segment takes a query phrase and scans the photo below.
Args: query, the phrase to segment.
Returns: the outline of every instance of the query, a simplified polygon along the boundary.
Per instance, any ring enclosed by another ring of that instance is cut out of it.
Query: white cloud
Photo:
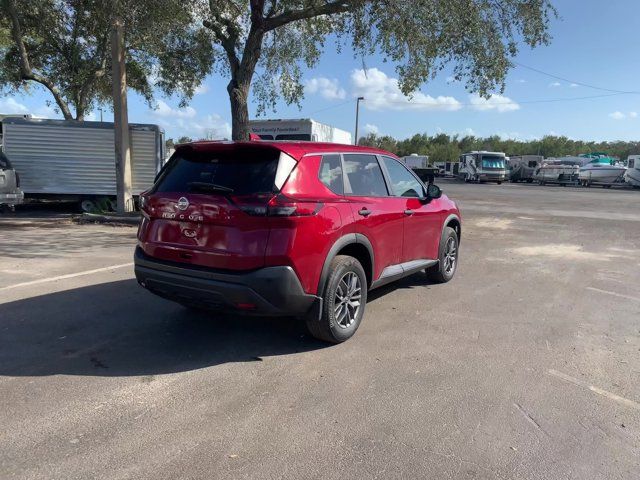
[[[371,124],[366,124],[364,128],[364,132],[367,134],[379,134],[379,128],[377,125]]]
[[[10,97],[5,99],[0,99],[0,113],[5,114],[24,114],[29,113],[28,108],[24,105],[18,102],[13,98]]]
[[[371,110],[404,110],[408,109],[419,110],[439,110],[454,111],[462,108],[460,102],[453,97],[447,96],[432,97],[421,92],[415,92],[410,100],[403,94],[399,87],[398,79],[388,76],[377,68],[370,68],[366,70],[361,69],[353,70],[351,74],[351,83],[356,94],[365,97],[364,106]]]
[[[336,79],[331,79],[324,77],[319,77],[317,78],[311,78],[305,82],[306,91],[312,94],[318,93],[324,98],[330,100],[346,99],[346,91],[339,86],[339,81]]]
[[[517,83],[525,83],[528,82],[524,79],[519,79],[518,78]]]
[[[153,112],[154,115],[159,117],[176,118],[194,118],[197,114],[196,110],[192,107],[188,106],[184,108],[171,108],[168,104],[159,99],[157,108]]]
[[[481,97],[477,94],[469,94],[469,100],[473,109],[480,111],[496,110],[501,113],[505,112],[514,111],[520,109],[520,106],[510,98],[502,95],[496,94],[492,95],[488,98]]]
[[[208,92],[209,90],[209,86],[203,83],[195,88],[194,94],[197,95],[204,94]]]
[[[231,125],[220,116],[216,114],[208,114],[204,116],[199,116],[197,111],[193,107],[177,108],[173,108],[161,100],[160,100],[156,109],[150,112],[154,122],[165,128],[167,138],[177,138],[183,136],[191,137],[195,140],[204,139],[227,139],[231,137]]]
[[[633,111],[626,113],[620,111],[616,111],[611,113],[607,116],[615,120],[622,120],[627,118],[632,119],[634,119],[638,117],[638,113],[634,111]]]
[[[557,82],[553,82],[549,84],[549,88],[550,87],[556,88],[561,86],[561,83],[556,81]]]
[[[571,88],[575,88],[579,87],[579,85],[575,83],[572,83],[568,86]]]

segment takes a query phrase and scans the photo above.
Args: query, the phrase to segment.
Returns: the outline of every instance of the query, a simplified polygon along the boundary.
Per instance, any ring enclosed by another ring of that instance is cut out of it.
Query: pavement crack
[[[517,409],[525,418],[529,423],[533,425],[536,429],[543,433],[544,435],[549,436],[549,435],[533,417],[530,413],[525,410],[519,403],[515,402],[513,404]]]

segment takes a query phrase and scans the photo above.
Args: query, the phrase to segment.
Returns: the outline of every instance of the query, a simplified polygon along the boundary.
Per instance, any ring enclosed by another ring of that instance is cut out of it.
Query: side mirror
[[[427,199],[437,199],[441,197],[442,195],[442,190],[436,185],[431,183],[427,185],[426,189]]]

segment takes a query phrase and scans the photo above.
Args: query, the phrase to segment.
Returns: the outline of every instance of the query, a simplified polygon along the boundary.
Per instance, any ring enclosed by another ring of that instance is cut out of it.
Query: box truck
[[[249,122],[250,132],[257,135],[264,140],[290,140],[352,144],[352,138],[351,133],[326,124],[321,123],[311,119],[274,119],[272,120],[253,120]]]

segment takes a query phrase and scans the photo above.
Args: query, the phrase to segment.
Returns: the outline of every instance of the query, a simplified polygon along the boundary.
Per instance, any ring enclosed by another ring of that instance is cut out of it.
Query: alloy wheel
[[[444,272],[449,276],[455,269],[457,258],[457,247],[455,239],[456,238],[450,237],[447,241],[445,249],[444,266]]]
[[[361,305],[361,300],[362,288],[359,276],[353,272],[347,272],[341,278],[336,289],[334,300],[334,312],[337,325],[343,328],[348,328],[356,321]]]

